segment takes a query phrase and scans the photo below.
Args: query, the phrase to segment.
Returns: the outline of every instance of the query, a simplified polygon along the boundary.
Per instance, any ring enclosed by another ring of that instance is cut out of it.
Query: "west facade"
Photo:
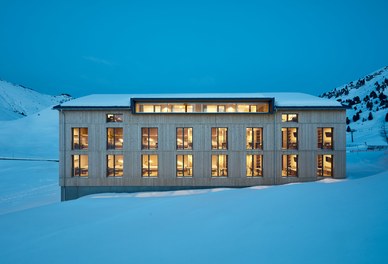
[[[68,102],[56,107],[60,114],[60,180],[62,200],[74,199],[84,195],[103,192],[126,192],[172,190],[221,187],[245,187],[259,185],[270,185],[319,180],[328,177],[338,179],[345,178],[346,162],[345,121],[346,116],[345,109],[335,102],[303,94],[256,94],[234,95],[223,94],[211,95],[189,95],[182,98],[177,95],[93,95]]]

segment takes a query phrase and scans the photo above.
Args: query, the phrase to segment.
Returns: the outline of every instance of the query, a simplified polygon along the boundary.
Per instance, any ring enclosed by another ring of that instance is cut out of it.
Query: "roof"
[[[183,93],[179,94],[94,94],[72,100],[64,103],[55,107],[55,109],[78,108],[129,108],[131,105],[131,99],[163,99],[163,101],[169,99],[180,99],[185,100],[196,99],[194,100],[202,99],[206,100],[213,99],[238,100],[239,99],[274,99],[275,103],[275,107],[280,108],[343,108],[339,102],[303,93],[196,93]]]

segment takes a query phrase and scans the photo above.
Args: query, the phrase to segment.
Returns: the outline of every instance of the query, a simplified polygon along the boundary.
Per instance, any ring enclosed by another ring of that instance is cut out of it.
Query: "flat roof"
[[[275,103],[275,107],[282,108],[344,108],[339,102],[303,93],[186,93],[188,94],[183,93],[179,94],[94,94],[78,98],[64,103],[55,107],[55,109],[78,108],[129,108],[131,105],[131,99],[159,99],[166,101],[169,99],[178,99],[190,101],[190,99],[197,101],[201,99],[205,100],[218,99],[216,100],[224,99],[230,101],[230,100],[249,99],[255,100],[260,99],[273,99]]]

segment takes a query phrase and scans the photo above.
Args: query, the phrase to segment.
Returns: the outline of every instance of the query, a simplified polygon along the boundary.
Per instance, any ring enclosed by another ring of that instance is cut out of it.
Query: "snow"
[[[22,86],[13,84],[5,81],[0,80],[0,120],[12,120],[20,118],[40,111],[52,105],[59,104],[66,101],[72,98],[66,95],[52,96],[48,95],[39,93],[31,89],[26,88]]]
[[[341,107],[341,103],[331,100],[325,99],[302,93],[213,93],[205,94],[201,93],[195,94],[187,94],[181,93],[183,94],[95,94],[83,97],[61,104],[62,107],[129,107],[131,98],[143,98],[164,99],[168,98],[173,99],[181,98],[186,99],[201,99],[218,98],[227,99],[250,98],[254,99],[267,98],[275,98],[275,105],[281,107]]]
[[[0,160],[0,260],[1,264],[16,263],[217,263],[388,263],[388,255],[386,248],[388,241],[388,166],[388,153],[383,151],[369,152],[348,152],[347,157],[347,180],[326,179],[318,182],[271,186],[262,186],[240,189],[218,189],[126,194],[97,194],[66,202],[59,202],[58,163],[45,161]],[[58,112],[47,109],[42,112],[25,118],[0,123],[0,135],[1,155],[42,158],[56,159],[58,150]],[[19,140],[18,144],[8,144],[12,141]]]

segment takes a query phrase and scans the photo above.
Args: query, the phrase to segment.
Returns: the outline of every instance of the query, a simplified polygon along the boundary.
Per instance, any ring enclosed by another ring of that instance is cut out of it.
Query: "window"
[[[333,149],[333,128],[317,128],[318,147],[318,148],[323,149]]]
[[[191,150],[192,148],[192,128],[177,128],[176,131],[176,149],[181,150]]]
[[[298,155],[282,155],[282,176],[298,176]]]
[[[157,177],[158,175],[158,155],[141,155],[142,161],[142,176],[145,177]]]
[[[298,128],[282,128],[282,149],[298,149]]]
[[[88,149],[88,128],[72,128],[72,149]]]
[[[298,114],[297,114],[293,113],[295,114],[282,114],[282,122],[298,122]]]
[[[262,155],[246,155],[246,176],[248,177],[252,177],[263,176],[262,167]]]
[[[158,128],[142,128],[142,149],[157,149],[158,147]]]
[[[107,149],[122,149],[123,147],[123,128],[107,128]]]
[[[228,155],[212,155],[212,174],[211,172],[212,177],[226,177],[228,174]]]
[[[333,155],[318,155],[317,158],[317,176],[330,177],[334,176],[333,175]]]
[[[225,150],[228,149],[228,129],[226,128],[212,128],[211,130],[212,148],[213,149],[221,149]]]
[[[88,155],[72,155],[72,175],[75,176],[85,177],[88,176]]]
[[[114,114],[110,113],[106,115],[106,122],[123,122],[123,114]]]
[[[246,128],[246,148],[249,149],[263,149],[263,145],[262,138],[263,140],[262,131],[263,131],[262,128]]]
[[[122,177],[123,175],[123,155],[107,155],[107,176],[110,177]]]
[[[176,158],[176,176],[179,177],[192,177],[193,173],[192,166],[193,158],[192,160],[192,155],[177,155]]]

